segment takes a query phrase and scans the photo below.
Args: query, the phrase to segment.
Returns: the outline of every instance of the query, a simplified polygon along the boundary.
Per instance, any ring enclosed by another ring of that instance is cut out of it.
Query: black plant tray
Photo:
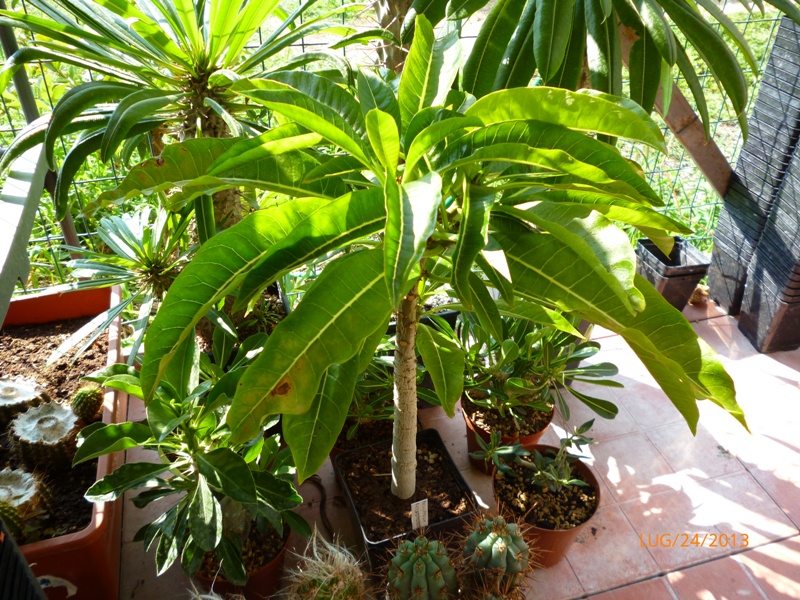
[[[758,351],[764,353],[793,350],[800,347],[800,303],[786,303],[767,290],[762,288],[756,284],[748,283],[744,294],[738,327],[751,342]]]
[[[384,450],[391,447],[391,440],[374,444],[343,452],[334,458],[333,465],[337,480],[344,491],[348,506],[361,534],[362,542],[371,566],[375,570],[383,566],[396,546],[403,540],[413,537],[417,533],[411,530],[410,522],[408,532],[389,538],[380,540],[373,540],[368,537],[357,512],[351,490],[344,478],[342,466],[354,453]],[[442,476],[450,475],[454,479],[467,501],[472,507],[476,506],[474,494],[455,465],[438,431],[434,429],[426,429],[417,434],[417,445],[425,443],[439,447],[444,458]],[[425,530],[425,535],[434,538],[441,538],[461,529],[466,521],[476,513],[474,509],[462,515],[437,523],[431,523]]]

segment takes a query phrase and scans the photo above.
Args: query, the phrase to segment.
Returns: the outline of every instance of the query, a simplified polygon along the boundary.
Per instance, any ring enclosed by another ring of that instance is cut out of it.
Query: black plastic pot
[[[47,600],[38,581],[32,572],[25,558],[22,554],[14,540],[6,530],[2,520],[0,520],[0,600]]]
[[[636,249],[637,259],[637,272],[648,280],[662,295],[670,304],[680,311],[684,308],[701,279],[706,275],[711,260],[695,247],[681,237],[676,237],[672,252],[667,256],[657,248],[653,242],[647,239],[639,239]]]
[[[349,509],[360,531],[363,545],[372,569],[378,569],[384,565],[399,542],[415,535],[409,524],[409,531],[387,539],[373,540],[368,537],[356,508],[351,490],[345,479],[342,468],[349,458],[357,453],[373,453],[377,450],[384,450],[391,447],[391,439],[387,441],[343,452],[335,457],[333,463],[336,477],[345,494]],[[434,429],[427,429],[417,433],[417,444],[426,443],[438,447],[444,458],[442,476],[450,475],[455,481],[470,505],[476,506],[474,494],[453,462],[438,431]],[[464,514],[438,523],[431,523],[425,530],[425,535],[430,538],[440,539],[451,533],[460,529],[466,521],[475,513],[474,509]]]

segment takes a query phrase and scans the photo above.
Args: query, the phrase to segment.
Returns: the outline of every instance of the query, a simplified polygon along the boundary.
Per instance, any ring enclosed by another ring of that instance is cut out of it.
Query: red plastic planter
[[[82,600],[116,600],[119,596],[119,582],[122,509],[121,500],[111,502],[94,504],[91,523],[83,531],[25,545],[20,548],[36,576],[40,578],[51,578],[49,583],[43,582],[48,600],[62,600],[70,596]],[[54,321],[97,315],[119,302],[120,290],[115,287],[62,293],[46,292],[12,300],[3,326],[47,323]],[[112,390],[106,390],[103,422],[107,423],[123,421],[126,415],[127,397]],[[120,353],[119,322],[115,321],[108,331],[108,364],[117,363]],[[97,478],[103,478],[123,462],[122,452],[99,458]]]

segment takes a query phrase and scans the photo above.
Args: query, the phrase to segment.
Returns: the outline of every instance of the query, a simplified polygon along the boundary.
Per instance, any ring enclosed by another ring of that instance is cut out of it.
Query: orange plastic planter
[[[25,545],[21,549],[36,577],[50,579],[42,585],[49,600],[62,600],[70,597],[82,600],[117,600],[119,596],[119,582],[122,509],[121,500],[94,504],[91,524],[82,531]],[[36,324],[100,314],[119,301],[120,292],[119,287],[61,293],[46,292],[12,300],[4,325]],[[106,390],[103,421],[107,423],[123,421],[126,415],[127,397],[112,390]],[[120,353],[119,322],[115,321],[108,331],[108,364],[117,363]],[[98,462],[97,479],[104,477],[122,463],[122,452],[113,455],[101,457]]]

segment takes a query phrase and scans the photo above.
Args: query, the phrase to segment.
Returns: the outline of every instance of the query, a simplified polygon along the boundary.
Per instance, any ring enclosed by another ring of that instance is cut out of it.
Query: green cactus
[[[473,569],[490,570],[497,570],[512,585],[518,584],[529,565],[529,549],[518,526],[514,523],[508,523],[502,516],[497,516],[492,519],[480,520],[475,530],[469,536],[466,541],[463,557]]]
[[[10,533],[13,538],[19,539],[21,534],[24,521],[18,509],[7,502],[0,500],[0,520],[4,525],[6,530]]]
[[[50,400],[46,392],[33,381],[21,379],[0,378],[0,431],[2,431],[17,414],[24,411],[28,408]]]
[[[64,468],[70,466],[76,449],[77,417],[70,408],[53,402],[49,402],[29,409],[24,413],[20,414],[12,421],[10,429],[12,440],[18,456],[29,469],[40,468]]]
[[[70,402],[72,410],[75,414],[86,423],[90,423],[96,421],[99,417],[102,411],[104,398],[103,389],[97,385],[92,384],[83,386],[74,394]]]
[[[427,600],[453,598],[457,595],[458,585],[455,572],[444,544],[421,536],[413,542],[407,540],[401,543],[389,566],[388,579],[390,597],[401,600]]]

